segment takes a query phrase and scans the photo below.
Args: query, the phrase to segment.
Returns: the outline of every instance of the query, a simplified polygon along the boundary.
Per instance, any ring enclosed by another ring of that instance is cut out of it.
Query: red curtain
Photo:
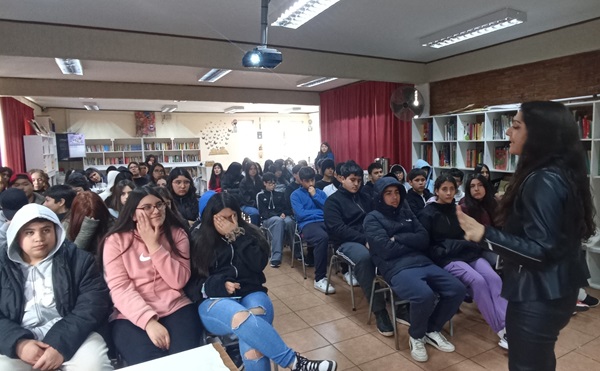
[[[4,131],[4,137],[5,143],[1,144],[6,147],[7,158],[3,159],[3,165],[12,168],[14,172],[23,172],[27,170],[25,165],[23,139],[23,135],[25,135],[25,128],[29,125],[29,121],[34,118],[34,110],[30,107],[13,98],[7,97],[1,97],[0,101]]]
[[[393,91],[398,88],[405,85],[396,83],[380,82],[362,82],[320,93],[320,124],[322,141],[329,143],[335,158],[336,163],[350,159],[354,160],[364,169],[378,157],[386,157],[390,159],[390,166],[398,162],[407,169],[411,169],[411,118],[400,120],[396,118],[390,108],[389,102]]]

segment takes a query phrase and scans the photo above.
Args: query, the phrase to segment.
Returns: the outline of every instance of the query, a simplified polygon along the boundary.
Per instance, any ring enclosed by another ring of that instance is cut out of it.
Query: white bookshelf
[[[465,113],[415,118],[412,122],[412,161],[413,165],[418,159],[425,159],[433,166],[433,179],[446,168],[455,167],[465,172],[465,175],[472,173],[476,164],[482,162],[490,168],[492,179],[498,179],[513,173],[516,166],[516,157],[513,162],[510,155],[506,155],[504,162],[497,156],[501,154],[498,149],[509,145],[508,141],[503,126],[508,126],[512,117],[518,110],[508,110],[491,110],[472,113]],[[580,129],[581,141],[586,151],[590,185],[594,196],[594,203],[597,211],[596,224],[600,229],[600,101],[572,103],[565,104],[573,113]],[[587,261],[591,272],[590,286],[600,290],[600,246],[588,247]],[[452,134],[453,128],[449,124],[456,122],[456,140]],[[468,154],[481,153],[473,162]],[[449,151],[441,157],[440,151]],[[585,126],[584,117],[589,124]],[[589,126],[589,131],[583,128]]]
[[[34,169],[40,169],[46,172],[49,177],[51,186],[52,185],[56,184],[56,176],[58,172],[58,164],[56,140],[54,133],[50,132],[49,134],[37,135],[29,135],[23,136],[23,139],[25,151],[25,159],[27,171]]]
[[[141,162],[145,160],[146,156],[152,154],[156,156],[158,162],[166,168],[183,167],[192,169],[192,176],[195,177],[199,175],[199,167],[201,159],[199,138],[114,138],[112,139],[86,139],[86,157],[83,161],[84,169],[91,167],[95,167],[99,170],[105,170],[110,166],[126,166],[131,162]]]

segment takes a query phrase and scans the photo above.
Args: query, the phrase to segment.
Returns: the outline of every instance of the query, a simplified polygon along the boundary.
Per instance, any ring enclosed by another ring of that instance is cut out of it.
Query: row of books
[[[484,123],[466,123],[468,124],[463,124],[464,130],[464,140],[483,140],[484,136]]]
[[[440,150],[438,151],[439,167],[456,167],[456,144],[449,144],[447,143],[442,145]]]
[[[199,156],[197,155],[166,155],[164,156],[159,156],[163,159],[158,161],[161,162],[170,163],[173,162],[192,162],[199,161]]]
[[[149,143],[144,143],[144,149],[147,150],[172,150],[173,148],[172,143],[168,142],[153,142]]]
[[[465,164],[467,168],[473,168],[479,163],[483,163],[483,150],[481,149],[467,149],[466,153]]]
[[[107,145],[86,145],[86,152],[109,152],[113,151],[112,146],[109,144],[105,144]]]
[[[512,155],[509,152],[509,145],[499,146],[495,147],[494,156],[494,169],[498,170],[511,171],[515,171],[518,159],[518,156]]]
[[[140,151],[143,149],[142,148],[141,144],[115,144],[114,147],[115,149],[113,150],[118,151]]]
[[[444,140],[457,140],[457,128],[456,117],[449,117],[443,127],[443,134]]]
[[[507,139],[506,132],[512,123],[513,116],[503,114],[499,118],[495,118],[492,123],[492,128],[493,134],[492,136],[494,140],[503,140]]]
[[[181,150],[188,150],[199,149],[199,143],[197,142],[188,142],[184,143],[175,143],[175,148]]]
[[[430,164],[432,164],[432,158],[433,160],[432,153],[432,145],[430,144],[421,144],[419,150],[419,158],[424,160]]]
[[[421,140],[426,141],[432,141],[433,139],[432,121],[424,122],[421,126]]]
[[[587,117],[589,116],[585,115],[576,120],[577,123],[581,139],[591,139],[591,133],[592,121]]]

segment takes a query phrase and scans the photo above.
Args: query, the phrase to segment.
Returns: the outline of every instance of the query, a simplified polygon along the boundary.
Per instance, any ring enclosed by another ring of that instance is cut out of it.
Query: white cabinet
[[[25,155],[25,159],[27,171],[34,169],[40,169],[46,172],[50,179],[50,184],[52,185],[56,184],[55,178],[58,171],[58,165],[56,141],[55,135],[51,132],[49,135],[28,135],[23,137]]]

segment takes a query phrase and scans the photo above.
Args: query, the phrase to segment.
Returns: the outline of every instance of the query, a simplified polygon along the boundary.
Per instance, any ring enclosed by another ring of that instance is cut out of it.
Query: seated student
[[[90,190],[89,185],[89,183],[85,177],[85,176],[77,172],[72,172],[67,178],[65,182],[66,185],[68,185],[77,193],[84,191],[88,191]]]
[[[457,311],[464,298],[466,291],[464,285],[449,273],[434,264],[427,256],[429,238],[427,233],[410,209],[401,206],[405,199],[405,189],[396,178],[384,177],[375,186],[376,192],[375,209],[365,217],[364,224],[365,232],[373,261],[398,297],[410,301],[410,312],[409,343],[411,356],[415,361],[424,362],[428,360],[428,355],[424,345],[427,343],[444,352],[451,352],[456,349],[441,333],[443,326]]]
[[[240,183],[243,178],[242,171],[242,165],[237,162],[232,162],[229,166],[226,172],[222,175],[221,180],[221,188],[223,192],[227,192],[233,194],[240,202],[240,192],[239,187]]]
[[[298,227],[307,243],[313,247],[315,274],[314,288],[326,294],[327,283],[326,270],[327,272],[328,245],[328,232],[324,223],[323,208],[327,198],[324,192],[314,187],[315,181],[315,173],[313,169],[309,167],[302,167],[299,172],[299,176],[302,187],[293,192],[291,196],[291,200],[292,206]],[[335,288],[330,284],[327,293],[331,294],[335,293]]]
[[[433,193],[434,189],[434,182],[432,178],[433,176],[433,170],[431,166],[427,161],[420,159],[414,164],[413,168],[420,169],[424,171],[425,171],[425,179],[426,177],[425,188],[431,193]]]
[[[326,159],[321,162],[320,170],[321,168],[321,174],[323,175],[322,179],[315,183],[315,187],[322,190],[327,186],[331,184],[334,178],[334,173],[335,165],[332,159]]]
[[[327,185],[323,190],[327,196],[328,197],[335,193],[341,186],[341,168],[344,164],[345,163],[341,162],[336,165],[336,166],[331,184]]]
[[[259,211],[257,208],[256,197],[263,187],[263,183],[261,178],[258,174],[258,165],[250,160],[247,164],[244,177],[240,183],[241,207],[243,212],[250,217],[252,224],[259,226],[260,224],[260,218]]]
[[[508,350],[507,336],[505,328],[507,301],[501,297],[502,280],[486,260],[481,257],[482,249],[476,244],[464,239],[465,232],[461,229],[456,213],[456,208],[454,197],[457,185],[453,176],[445,174],[437,178],[434,185],[436,200],[429,203],[418,216],[421,223],[429,233],[429,256],[438,265],[460,280],[466,287],[468,292],[473,298],[486,322],[500,338],[499,345]]]
[[[114,197],[110,197],[106,200],[111,202],[107,205],[110,213],[115,219],[118,218],[120,212],[125,204],[129,194],[137,187],[133,181],[126,179],[120,181],[115,185],[114,190]]]
[[[288,207],[283,193],[274,191],[275,185],[275,175],[269,172],[263,174],[262,180],[265,189],[256,195],[256,201],[262,222],[263,227],[268,229],[271,237],[271,254],[270,261],[271,267],[279,267],[282,260],[282,250],[286,235],[291,245],[294,234],[295,222],[291,217],[292,211]]]
[[[175,217],[158,193],[152,188],[145,186],[132,191],[115,225],[111,228],[99,250],[106,279],[114,306],[112,336],[117,350],[129,365],[136,364],[194,348],[200,345],[201,326],[196,307],[182,291],[190,276],[189,241],[186,231],[188,227]]]
[[[464,176],[464,172],[456,168],[452,168],[448,170],[448,174],[454,177],[455,180],[457,184],[457,188],[456,193],[454,198],[457,204],[460,201],[465,197],[465,193],[462,189],[463,182]]]
[[[133,182],[134,182],[136,187],[140,187],[146,185],[149,181],[147,177],[146,176],[142,176],[140,172],[140,166],[137,162],[133,161],[128,164],[128,169],[131,173],[132,174]]]
[[[331,241],[338,246],[338,251],[345,257],[354,263],[353,276],[348,272],[344,275],[346,282],[352,286],[360,285],[367,299],[371,297],[372,282],[375,276],[375,269],[368,248],[365,246],[367,242],[363,227],[363,221],[367,213],[371,211],[372,199],[367,195],[359,192],[363,176],[363,170],[357,163],[351,160],[342,165],[340,174],[341,178],[341,187],[326,200],[324,207],[324,218]],[[375,314],[378,332],[385,336],[394,336],[394,329],[386,309],[385,299],[382,294],[375,294],[372,311]]]
[[[282,165],[281,165],[277,162],[276,162],[272,165],[271,165],[268,171],[273,173],[274,174],[276,178],[276,182],[275,191],[280,192],[285,192],[285,190],[289,184],[289,180],[284,177]]]
[[[294,181],[289,183],[284,192],[284,197],[286,201],[288,208],[288,210],[292,210],[291,201],[291,195],[294,191],[300,187],[301,187],[300,180],[298,176],[298,171],[304,166],[297,164],[299,165],[295,165],[292,169],[292,173]]]
[[[26,173],[16,173],[12,175],[8,184],[10,188],[15,188],[20,189],[24,191],[28,199],[29,203],[35,203],[41,205],[45,202],[45,197],[41,194],[34,192],[34,188],[32,180],[30,175]]]
[[[426,177],[427,175],[425,171],[420,169],[411,169],[407,177],[408,181],[411,186],[406,195],[406,200],[410,208],[415,215],[418,215],[425,206],[426,202],[434,195],[426,188]]]
[[[148,179],[149,182],[149,173],[148,175],[149,165],[145,162],[140,162],[138,163],[139,171],[139,175]],[[107,175],[109,171],[107,168]]]
[[[2,337],[0,344],[0,370],[54,370],[59,369],[67,371],[92,370],[113,370],[107,354],[108,349],[102,337],[96,332],[106,321],[110,312],[111,304],[106,285],[92,255],[77,248],[65,238],[65,233],[55,213],[43,205],[27,204],[15,214],[7,231],[8,250],[0,255],[0,330]]]
[[[368,169],[368,173],[369,181],[367,181],[361,190],[361,193],[365,194],[372,200],[374,196],[374,185],[379,179],[383,177],[383,165],[379,162],[374,162],[369,165]]]
[[[11,188],[0,194],[0,253],[4,253],[7,243],[7,239],[6,234],[11,221],[16,213],[24,206],[29,203],[25,194],[22,190],[15,188]]]
[[[406,171],[402,165],[398,164],[393,164],[390,169],[389,174],[393,174],[398,180],[406,189],[406,190],[410,189],[410,185],[407,182],[406,175],[407,175]]]
[[[474,176],[468,178],[465,184],[466,193],[464,198],[460,200],[459,205],[462,211],[476,220],[480,223],[486,226],[496,226],[494,219],[495,214],[498,204],[494,196],[493,188],[487,178],[481,174],[474,174]],[[482,254],[483,258],[487,260],[493,268],[495,266],[499,255],[487,249],[483,249]]]
[[[211,174],[208,184],[208,190],[213,190],[217,192],[221,192],[221,178],[223,171],[223,167],[221,163],[214,163],[212,167]]]
[[[73,189],[73,188],[67,185],[54,185],[49,188],[45,193],[45,201],[43,205],[49,208],[56,213],[61,223],[65,217],[70,209],[72,204],[73,200],[77,194]]]
[[[167,182],[167,188],[171,193],[176,207],[183,218],[189,222],[192,223],[198,219],[198,198],[192,177],[186,169],[182,168],[175,168],[170,171]]]
[[[274,315],[273,305],[264,286],[266,279],[263,271],[269,258],[269,246],[259,229],[243,220],[240,207],[235,197],[226,193],[219,193],[210,198],[202,214],[202,222],[198,228],[194,229],[192,237],[191,259],[193,275],[186,289],[194,300],[201,302],[198,308],[198,312],[203,323],[207,330],[216,335],[235,334],[238,338],[245,369],[249,371],[271,371],[270,359],[281,366],[300,371],[335,371],[337,367],[336,361],[314,361],[306,359],[287,346],[272,326]]]
[[[95,255],[97,251],[98,245],[108,230],[112,225],[114,220],[105,204],[97,194],[91,191],[85,191],[77,194],[73,201],[72,206],[68,215],[62,222],[67,238],[74,243],[79,248],[89,252]]]

